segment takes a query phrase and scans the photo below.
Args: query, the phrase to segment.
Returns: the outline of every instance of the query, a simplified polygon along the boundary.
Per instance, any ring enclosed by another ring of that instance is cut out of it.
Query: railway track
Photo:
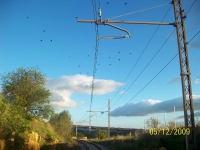
[[[81,140],[75,140],[79,143],[81,150],[110,150],[105,147],[99,144],[95,144],[95,143],[88,142]]]

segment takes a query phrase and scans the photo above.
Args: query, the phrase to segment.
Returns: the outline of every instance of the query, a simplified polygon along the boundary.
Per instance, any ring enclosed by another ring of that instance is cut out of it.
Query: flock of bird
[[[43,30],[44,34],[46,31],[47,30]],[[78,65],[79,69],[81,66],[82,65]],[[42,38],[40,41],[41,42],[43,42]],[[112,57],[109,56],[108,58],[110,59]],[[124,3],[124,5],[127,5],[127,3]],[[119,57],[118,61],[122,60],[120,59]],[[29,19],[28,15],[26,18]],[[79,17],[74,17],[77,19]],[[96,65],[101,65],[99,63]],[[51,43],[53,40],[50,40]],[[111,66],[111,62],[109,65]],[[109,2],[106,3],[109,4]],[[90,55],[87,56],[90,57]],[[80,74],[82,73],[80,72],[79,72]],[[86,73],[89,74],[89,72]],[[120,53],[119,51],[118,53]],[[130,54],[131,54],[131,53],[130,52]],[[69,57],[70,57],[70,56],[69,55]],[[96,68],[96,70],[97,70],[97,69]]]
[[[41,39],[40,41],[42,42],[44,40]],[[29,19],[28,15],[26,18]],[[42,31],[45,33],[45,30]],[[50,40],[51,43],[53,40]]]

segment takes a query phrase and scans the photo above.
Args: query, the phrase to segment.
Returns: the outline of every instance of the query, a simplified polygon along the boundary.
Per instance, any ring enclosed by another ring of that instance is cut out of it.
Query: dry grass
[[[31,129],[36,132],[41,136],[41,139],[40,144],[43,144],[41,145],[45,144],[45,140],[47,137],[47,135],[50,135],[54,137],[60,141],[61,141],[61,142],[65,140],[58,135],[57,134],[49,123],[42,120],[34,119],[30,122]]]
[[[0,140],[0,150],[4,150],[5,146],[5,140]]]

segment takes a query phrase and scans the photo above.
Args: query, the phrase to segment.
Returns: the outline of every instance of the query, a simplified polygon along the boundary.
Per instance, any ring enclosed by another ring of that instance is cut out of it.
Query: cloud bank
[[[159,100],[153,100],[151,99],[147,100],[143,100],[137,103],[129,103],[127,104],[123,107],[119,107],[110,113],[111,115],[112,116],[116,116],[114,117],[121,116],[145,116],[149,114],[158,113],[164,112],[164,111],[168,112],[172,112],[174,111],[174,107],[175,105],[176,111],[183,111],[183,102],[182,97],[178,97],[180,98],[177,98],[170,100],[163,101]],[[193,98],[194,103],[194,107],[195,109],[199,108],[198,102],[199,104],[200,102],[200,95],[194,95]]]
[[[170,82],[169,80],[168,84],[172,84],[177,83],[181,81],[181,77],[177,77],[173,78]]]
[[[77,74],[78,75],[68,76],[63,76],[58,78],[52,79],[48,79],[46,86],[50,91],[52,94],[50,98],[50,103],[54,109],[55,108],[56,110],[60,110],[68,108],[74,108],[84,103],[84,100],[78,100],[78,102],[74,100],[71,99],[71,95],[75,93],[91,94],[92,80],[92,76],[89,76]],[[93,93],[96,94],[101,95],[109,93],[115,91],[117,87],[118,87],[122,85],[122,83],[111,80],[100,79],[96,79],[94,83],[94,89]]]
[[[195,81],[195,84],[200,84],[200,77],[199,75]]]

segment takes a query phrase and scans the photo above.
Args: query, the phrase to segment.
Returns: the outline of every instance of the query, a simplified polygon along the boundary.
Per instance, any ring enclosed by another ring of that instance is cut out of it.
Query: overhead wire
[[[168,40],[175,30],[175,28],[170,35],[161,47],[156,53],[153,57],[145,67],[139,75],[139,76],[137,76],[137,77],[123,94],[122,95],[117,101],[114,105],[110,106],[113,107],[119,100],[120,98],[121,100],[121,98],[130,88],[137,79],[146,68],[151,62],[160,50],[165,44]],[[145,48],[139,58],[139,60],[144,51],[147,47],[150,42],[155,34],[158,28],[157,28],[150,40]],[[187,12],[188,14],[189,12],[193,6],[196,0],[194,0],[194,1]],[[162,20],[163,22],[163,20],[167,14],[172,5],[171,5],[167,12]],[[192,42],[190,41],[194,39],[194,38],[200,31],[189,41],[190,42]],[[132,70],[131,71],[132,73]]]
[[[138,13],[141,12],[152,9],[164,6],[169,4],[171,3],[167,3],[165,4],[159,5],[148,8],[147,8],[140,10],[132,12],[130,12],[126,14],[121,15],[110,18],[107,19],[112,19],[121,17],[126,16],[132,14]]]
[[[113,100],[116,96],[119,91],[120,91],[121,87],[123,86],[130,75],[137,64],[141,58],[144,53],[151,42],[153,38],[158,30],[160,26],[159,24],[158,26],[151,37],[147,44],[140,55],[136,62],[129,73],[128,74],[124,81],[123,82],[122,86],[121,85],[120,87],[111,100],[112,103]],[[164,16],[161,21],[162,22],[165,18],[172,6],[171,4]]]
[[[197,0],[194,0],[192,4],[186,13],[187,15],[191,9],[196,1]]]
[[[129,100],[128,103],[134,98],[147,87],[145,86],[149,86],[147,85],[149,84],[163,71],[172,61],[172,59],[173,61],[178,54],[176,54],[162,69],[156,74],[157,75],[153,77],[138,93],[136,93],[136,95]],[[173,30],[169,37],[167,39],[161,47],[153,57],[147,65],[143,70],[142,73],[144,70],[149,64],[161,49],[165,44],[171,36],[175,30]],[[193,6],[196,0],[194,0],[193,4],[192,4],[187,12],[187,15]],[[194,38],[200,31],[189,41],[190,43]],[[99,123],[106,120],[105,118],[104,120],[103,120],[99,122],[97,123]],[[120,108],[117,112],[122,109]],[[124,107],[127,103],[123,106]],[[134,83],[133,81],[132,85]],[[130,89],[130,86],[129,87]]]
[[[200,33],[200,29],[190,40],[188,43],[189,43]]]
[[[125,94],[136,81],[146,69],[157,55],[166,43],[172,35],[174,33],[175,29],[174,29],[168,37],[157,51],[147,64],[139,74],[134,80],[128,88],[127,90],[126,88],[126,90],[120,97],[111,107],[113,107]]]
[[[128,74],[127,76],[117,91],[113,97],[112,99],[111,97],[111,102],[112,102],[118,93],[121,89],[123,85],[124,85],[126,81],[129,77],[133,70],[136,66],[139,61],[144,53],[151,42],[153,38],[158,30],[160,26],[159,24],[158,26],[151,37],[147,44],[140,55],[136,62],[129,73]],[[170,6],[162,19],[161,21],[162,23],[168,13],[172,6],[171,4]],[[104,108],[107,106],[102,107]]]
[[[178,56],[178,53],[174,56],[173,57],[159,72],[150,80],[150,81],[137,92],[128,102],[115,112],[113,115],[120,111],[123,107],[124,109],[124,106],[126,106],[126,104],[127,104],[131,101],[140,93],[155,79],[170,63]],[[105,120],[107,119],[102,120],[101,122]],[[100,123],[99,121],[98,123]]]
[[[146,86],[141,89],[132,99],[127,102],[124,106],[120,108],[117,112],[120,110],[128,103],[140,93],[151,81],[153,81],[154,78],[168,65],[178,54],[176,54],[170,61],[166,66],[165,64],[165,66],[152,80],[146,84]],[[193,6],[196,0],[194,0],[194,1],[187,12],[187,15]],[[161,47],[164,46],[164,45],[168,40],[171,35],[172,35],[175,30],[173,30],[169,37],[167,39]],[[200,32],[200,31],[198,32],[196,32],[198,33],[193,36],[193,38],[188,42],[191,42],[194,38],[195,36],[196,38],[196,35]],[[157,50],[157,52],[153,57],[153,59],[158,52]],[[150,61],[151,63],[152,58]],[[149,64],[148,62],[147,66]],[[134,83],[133,81],[132,85]]]
[[[95,24],[96,40],[95,50],[94,63],[93,74],[92,85],[91,94],[90,107],[90,111],[89,115],[90,121],[89,125],[91,123],[91,119],[92,115],[91,117],[92,104],[93,100],[94,88],[95,76],[97,68],[96,70],[96,67],[98,54],[99,42],[99,38],[98,40],[99,35],[98,24]],[[93,10],[94,19],[97,20],[97,16],[96,1],[94,0],[92,0]],[[99,4],[100,6],[100,1]],[[95,13],[96,11],[96,15]]]
[[[89,111],[90,109],[90,113],[89,117],[90,115],[89,119],[91,116],[91,112],[93,99],[94,89],[95,76],[97,68],[96,70],[96,67],[98,54],[99,40],[98,41],[99,33],[98,26],[99,25],[95,24],[95,34],[96,38],[95,51],[94,62],[93,75],[92,80],[91,91],[90,106]],[[96,0],[92,0],[93,14],[94,21],[95,20],[97,20],[97,13],[96,4]],[[99,8],[100,6],[100,0],[99,2]]]

